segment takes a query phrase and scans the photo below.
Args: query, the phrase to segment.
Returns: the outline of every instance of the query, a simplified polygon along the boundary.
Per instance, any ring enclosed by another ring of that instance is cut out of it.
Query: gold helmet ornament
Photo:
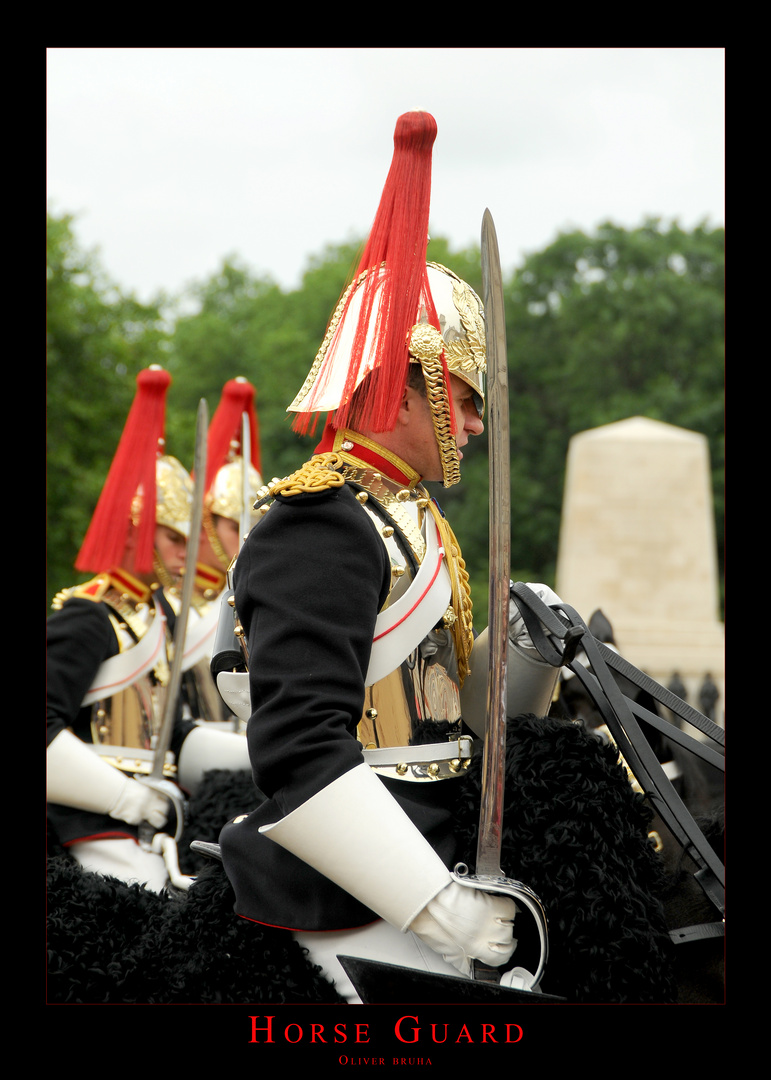
[[[186,538],[190,539],[190,528],[192,515],[194,486],[192,478],[185,468],[175,457],[159,454],[156,460],[156,524],[165,526],[178,532]]]
[[[329,413],[328,427],[335,429],[364,425],[373,432],[393,430],[412,363],[421,365],[442,463],[444,487],[458,482],[460,471],[450,379],[453,374],[473,387],[480,417],[484,410],[485,342],[483,306],[474,290],[444,266],[426,262],[432,150],[437,126],[431,114],[416,109],[398,118],[394,135],[394,155],[373,226],[355,277],[341,298],[305,383],[287,410],[298,414],[293,427],[301,433],[309,431],[320,413]]]
[[[130,529],[137,528],[137,538],[134,565],[139,573],[151,573],[154,567],[154,541],[156,524],[166,525],[185,536],[189,536],[193,486],[190,476],[175,458],[163,455],[166,394],[172,378],[164,369],[154,365],[137,374],[137,391],[106,480],[75,564],[77,570],[99,573],[121,565],[125,555]],[[154,512],[149,514],[144,511],[147,505],[154,507]]]
[[[213,550],[226,569],[231,560],[224,550],[218,536],[214,519],[221,516],[240,525],[244,507],[244,477],[243,434],[245,417],[248,431],[247,495],[251,509],[262,485],[259,434],[255,405],[256,389],[245,377],[238,377],[227,382],[223,388],[220,400],[209,427],[207,451],[207,470],[203,514],[203,525]],[[259,515],[251,510],[250,519],[253,525]]]

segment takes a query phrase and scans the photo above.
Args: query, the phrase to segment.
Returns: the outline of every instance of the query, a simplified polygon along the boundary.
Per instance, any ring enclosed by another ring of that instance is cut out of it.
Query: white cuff
[[[361,764],[344,774],[278,822],[261,827],[260,832],[310,865],[401,931],[405,931],[416,916],[451,880],[449,872],[433,849],[367,764]]]
[[[109,814],[118,802],[130,780],[117,769],[101,759],[93,750],[68,729],[63,729],[53,740],[47,748],[47,801],[92,812]]]

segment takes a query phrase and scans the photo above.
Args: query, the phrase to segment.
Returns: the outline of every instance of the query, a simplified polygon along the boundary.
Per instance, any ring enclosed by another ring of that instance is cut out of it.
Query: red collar
[[[224,586],[226,581],[226,574],[222,571],[205,564],[198,562],[196,566],[195,584],[199,591],[208,597],[214,594],[218,594]]]
[[[111,582],[121,593],[125,595],[135,603],[148,602],[151,596],[151,589],[123,568],[112,568],[108,573]]]
[[[317,447],[315,453],[335,452],[341,454],[346,460],[364,467],[373,469],[400,486],[412,490],[422,477],[404,461],[391,451],[357,432],[347,429],[336,430],[328,423],[321,441]]]

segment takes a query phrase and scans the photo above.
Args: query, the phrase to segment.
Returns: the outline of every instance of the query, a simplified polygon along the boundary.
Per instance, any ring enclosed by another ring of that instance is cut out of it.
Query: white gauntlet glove
[[[155,827],[162,827],[168,818],[169,801],[151,788],[125,775],[121,771],[104,761],[88,746],[66,728],[58,734],[47,749],[47,801],[95,813],[105,814],[132,825],[148,819]]]
[[[496,968],[510,959],[515,947],[512,924],[517,907],[513,900],[454,883],[440,858],[367,765],[360,765],[342,776],[278,822],[261,828],[261,832],[324,874],[402,932],[411,931],[465,975],[470,973],[472,957]]]
[[[156,829],[161,829],[167,822],[170,803],[166,797],[148,786],[129,777],[125,777],[125,785],[122,789],[116,803],[108,812],[110,817],[137,826],[146,820]]]
[[[490,967],[499,967],[508,961],[514,952],[517,943],[513,936],[513,922],[517,907],[512,899],[459,885],[452,882],[430,902],[409,927],[419,938],[465,976],[472,976],[472,960],[478,960]]]

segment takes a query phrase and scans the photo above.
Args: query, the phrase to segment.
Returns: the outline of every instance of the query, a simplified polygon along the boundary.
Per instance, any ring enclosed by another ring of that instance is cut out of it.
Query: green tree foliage
[[[703,433],[709,440],[714,477],[717,535],[722,538],[723,400],[723,230],[701,226],[689,232],[651,220],[631,231],[606,223],[590,236],[577,231],[562,235],[505,279],[509,375],[511,391],[512,577],[554,583],[565,463],[569,438],[580,431],[639,414]],[[163,309],[169,329],[164,333],[158,306],[143,307],[106,284],[94,261],[78,252],[68,217],[49,225],[49,550],[52,587],[73,582],[71,567],[132,400],[137,370],[158,361],[174,376],[168,399],[167,446],[186,466],[192,463],[196,403],[205,396],[211,416],[225,381],[242,374],[256,385],[264,478],[287,475],[311,454],[317,438],[297,439],[286,411],[311,366],[335,305],[356,266],[356,244],[329,246],[309,260],[299,288],[286,292],[268,278],[254,276],[236,256],[226,258],[218,272]],[[434,493],[454,524],[472,581],[478,627],[487,621],[488,441],[473,439],[464,452],[463,483],[446,490],[434,484]],[[482,294],[478,249],[453,252],[441,237],[430,241],[428,258],[450,267]]]
[[[205,283],[192,289],[185,299],[192,312],[177,319],[167,364],[174,378],[170,399],[169,432],[175,431],[180,445],[189,445],[191,457],[197,400],[205,396],[211,416],[216,406],[225,381],[242,374],[256,386],[258,419],[261,436],[263,469],[267,479],[295,470],[302,450],[285,409],[302,384],[325,333],[328,319],[344,287],[355,256],[354,246],[328,247],[325,252],[310,261],[298,290],[285,292],[267,278],[256,279],[236,258],[225,259],[221,270]]]
[[[520,534],[515,521],[512,530],[513,564],[538,569],[550,580],[555,566],[565,460],[569,438],[581,431],[640,414],[706,435],[711,455],[718,538],[722,536],[724,322],[724,231],[702,225],[690,232],[652,219],[630,232],[606,222],[590,237],[579,231],[561,235],[544,251],[530,256],[506,289],[507,335],[512,406],[512,504],[528,523]]]
[[[111,462],[135,392],[137,372],[153,363],[164,363],[163,344],[166,337],[158,305],[144,305],[118,291],[106,278],[94,255],[82,252],[75,240],[71,216],[47,219],[47,501],[48,597],[63,587],[85,578],[74,574],[72,567]]]

